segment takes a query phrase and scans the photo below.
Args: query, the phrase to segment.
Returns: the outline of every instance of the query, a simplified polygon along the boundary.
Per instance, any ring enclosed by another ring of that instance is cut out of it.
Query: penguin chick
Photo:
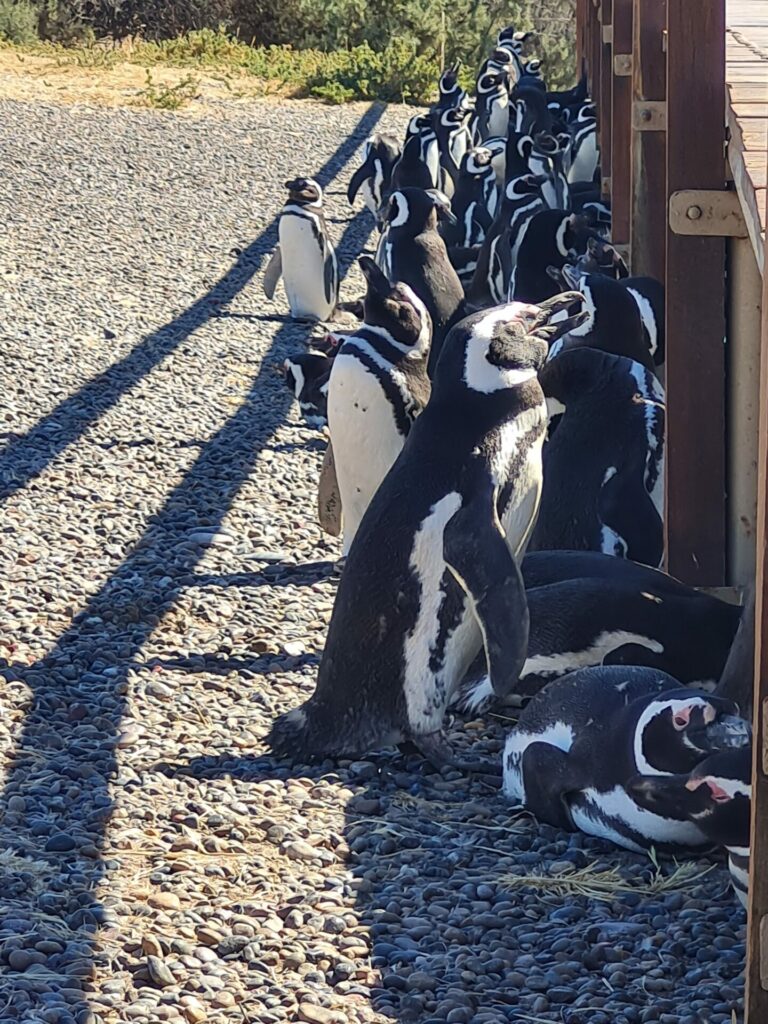
[[[328,233],[323,211],[323,191],[314,179],[301,177],[285,183],[289,197],[280,214],[278,228],[279,243],[266,268],[263,285],[265,293],[269,299],[273,298],[278,281],[282,275],[292,317],[297,319],[326,320],[330,318],[338,301],[339,278],[336,254]]]
[[[663,555],[663,518],[664,392],[654,375],[632,360],[588,348],[574,348],[562,352],[544,366],[539,376],[551,416],[561,415],[556,429],[552,430],[544,452],[544,486],[538,519],[530,550],[597,550],[657,567]]]
[[[536,373],[546,355],[548,336],[569,326],[549,322],[574,299],[563,295],[539,308],[514,303],[467,317],[450,331],[434,375],[430,402],[411,428],[405,446],[374,495],[352,544],[337,592],[315,692],[307,703],[277,720],[268,740],[275,751],[301,758],[356,754],[410,740],[436,765],[459,764],[443,733],[443,717],[454,690],[483,644],[495,690],[503,695],[513,687],[526,656],[528,622],[524,591],[516,559],[524,547],[535,515],[540,487],[540,452],[547,413]]]
[[[674,678],[652,669],[632,667],[586,668],[550,683],[529,702],[507,739],[503,756],[505,797],[531,811],[539,820],[561,828],[578,830],[642,853],[650,847],[673,848],[702,846],[709,841],[703,830],[683,814],[657,815],[639,806],[626,789],[635,775],[670,775],[690,772],[706,756],[750,741],[734,703],[696,690],[682,689]]]
[[[431,322],[427,308],[407,284],[391,284],[371,258],[363,257],[358,261],[368,284],[364,304],[364,323],[344,341],[333,364],[328,383],[328,421],[344,520],[342,555],[347,555],[361,520],[373,495],[400,452],[414,420],[428,402],[430,386],[426,371],[431,335]]]
[[[752,759],[751,745],[708,756],[686,775],[657,776],[637,775],[628,781],[627,792],[640,807],[658,816],[684,818],[696,825],[711,842],[726,849],[733,888],[742,906],[747,907],[749,873]]]

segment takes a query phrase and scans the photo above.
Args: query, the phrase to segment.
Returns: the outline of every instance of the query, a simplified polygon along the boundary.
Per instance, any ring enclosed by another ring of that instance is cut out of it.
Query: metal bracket
[[[602,28],[602,40],[603,44],[610,45],[613,41],[613,28],[612,24],[605,24]]]
[[[621,53],[619,54],[614,54],[613,63],[613,74],[618,77],[630,76],[632,73],[632,53]]]
[[[671,194],[669,198],[669,224],[673,233],[683,235],[719,237],[746,237],[747,229],[737,193],[724,190],[681,190]]]
[[[665,101],[634,101],[632,108],[632,126],[634,131],[666,131],[666,117],[667,109]]]
[[[610,197],[611,193],[611,177],[607,176],[602,178],[601,183],[601,195],[603,196]]]

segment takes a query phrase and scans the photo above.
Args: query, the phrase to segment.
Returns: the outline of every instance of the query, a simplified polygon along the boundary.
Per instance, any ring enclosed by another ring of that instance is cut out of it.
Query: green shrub
[[[37,41],[38,12],[36,7],[27,0],[0,0],[0,38],[16,44],[29,44]]]

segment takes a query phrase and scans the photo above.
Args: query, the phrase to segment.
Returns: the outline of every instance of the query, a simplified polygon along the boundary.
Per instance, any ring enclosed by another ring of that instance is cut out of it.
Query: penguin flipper
[[[443,541],[445,562],[460,585],[470,598],[482,632],[489,675],[495,694],[504,698],[513,692],[526,659],[529,633],[529,613],[523,579],[518,565],[508,546],[496,513],[495,496],[489,484],[458,510],[445,527]]]
[[[567,791],[573,790],[572,765],[568,753],[551,744],[543,742],[533,742],[524,751],[521,767],[525,796],[524,806],[540,821],[568,831],[576,831],[566,800]]]
[[[276,290],[277,284],[282,275],[282,259],[280,247],[278,244],[267,265],[264,276],[263,283],[263,290],[268,299],[273,299]]]
[[[626,543],[626,557],[635,562],[656,567],[660,565],[663,555],[663,523],[643,483],[643,468],[636,465],[623,466],[603,484],[598,497],[598,513],[602,522]]]
[[[338,298],[338,276],[335,252],[331,250],[326,252],[324,263],[324,289],[326,301],[335,308]]]
[[[371,177],[371,170],[367,160],[358,167],[350,180],[347,191],[347,198],[350,205],[353,205],[358,192],[366,180]]]
[[[329,441],[325,454],[321,470],[318,488],[318,520],[323,531],[334,537],[340,536],[342,529],[342,506],[331,442]]]

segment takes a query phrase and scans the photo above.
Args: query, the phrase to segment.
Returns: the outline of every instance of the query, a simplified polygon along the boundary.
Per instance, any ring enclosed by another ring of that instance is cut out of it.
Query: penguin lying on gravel
[[[689,772],[709,754],[750,744],[750,730],[732,702],[699,691],[680,689],[676,679],[654,670],[634,667],[588,668],[551,682],[530,701],[507,739],[503,755],[504,793],[514,804],[522,804],[539,819],[556,827],[582,831],[639,852],[655,847],[689,847],[705,845],[710,841],[702,828],[682,811],[669,806],[662,815],[642,808],[627,791],[628,782],[638,775],[671,775]]]
[[[280,214],[278,229],[279,242],[266,268],[263,284],[265,294],[271,300],[274,296],[277,284],[282,275],[292,317],[297,319],[326,320],[332,316],[338,300],[339,278],[336,254],[328,233],[323,211],[323,191],[314,179],[300,177],[285,183],[289,197]]]
[[[751,802],[752,753],[751,745],[712,755],[701,762],[687,775],[658,776],[638,775],[628,781],[627,791],[631,799],[648,812],[665,817],[683,817],[695,824],[710,841],[726,848],[733,887],[740,902],[746,909],[748,891]]]
[[[301,758],[357,754],[410,739],[434,765],[459,764],[443,735],[443,716],[455,689],[483,644],[495,692],[504,695],[515,685],[526,656],[528,623],[525,595],[516,559],[524,547],[535,515],[541,484],[540,452],[546,425],[546,406],[536,375],[552,337],[572,326],[570,320],[553,325],[550,320],[574,301],[574,295],[563,295],[538,308],[515,303],[474,314],[451,329],[435,372],[430,401],[411,429],[403,451],[373,497],[352,544],[338,588],[315,693],[307,703],[277,720],[268,740],[275,752]]]
[[[554,550],[550,551],[529,551],[524,558],[521,566],[526,590],[570,580],[581,579],[600,579],[612,584],[633,585],[639,589],[651,589],[658,593],[668,592],[682,596],[700,596],[700,592],[688,586],[662,570],[597,552],[585,551]]]
[[[539,375],[551,415],[562,414],[544,450],[544,487],[538,520],[531,544],[531,550],[596,550],[658,567],[663,554],[663,520],[664,392],[654,375],[634,361],[590,348],[575,348],[564,351],[547,363]]]
[[[426,307],[409,286],[401,283],[391,284],[370,257],[361,257],[359,264],[368,284],[364,304],[364,323],[344,340],[333,363],[327,385],[328,420],[343,517],[343,555],[347,554],[360,522],[377,488],[400,452],[414,420],[426,405],[430,390],[427,365],[431,335],[431,321]]]
[[[724,666],[740,620],[741,608],[679,584],[680,592],[629,582],[595,578],[566,580],[526,590],[530,620],[530,630],[527,657],[510,703],[518,704],[539,691],[548,681],[579,669],[604,664],[646,665],[672,675],[680,684],[714,687]],[[493,690],[481,667],[469,674],[454,705],[458,710],[476,712],[493,702]]]
[[[365,142],[363,161],[353,175],[348,186],[347,196],[349,204],[353,204],[359,190],[363,189],[365,205],[376,217],[390,185],[392,169],[402,153],[396,137],[383,133],[376,133]]]

